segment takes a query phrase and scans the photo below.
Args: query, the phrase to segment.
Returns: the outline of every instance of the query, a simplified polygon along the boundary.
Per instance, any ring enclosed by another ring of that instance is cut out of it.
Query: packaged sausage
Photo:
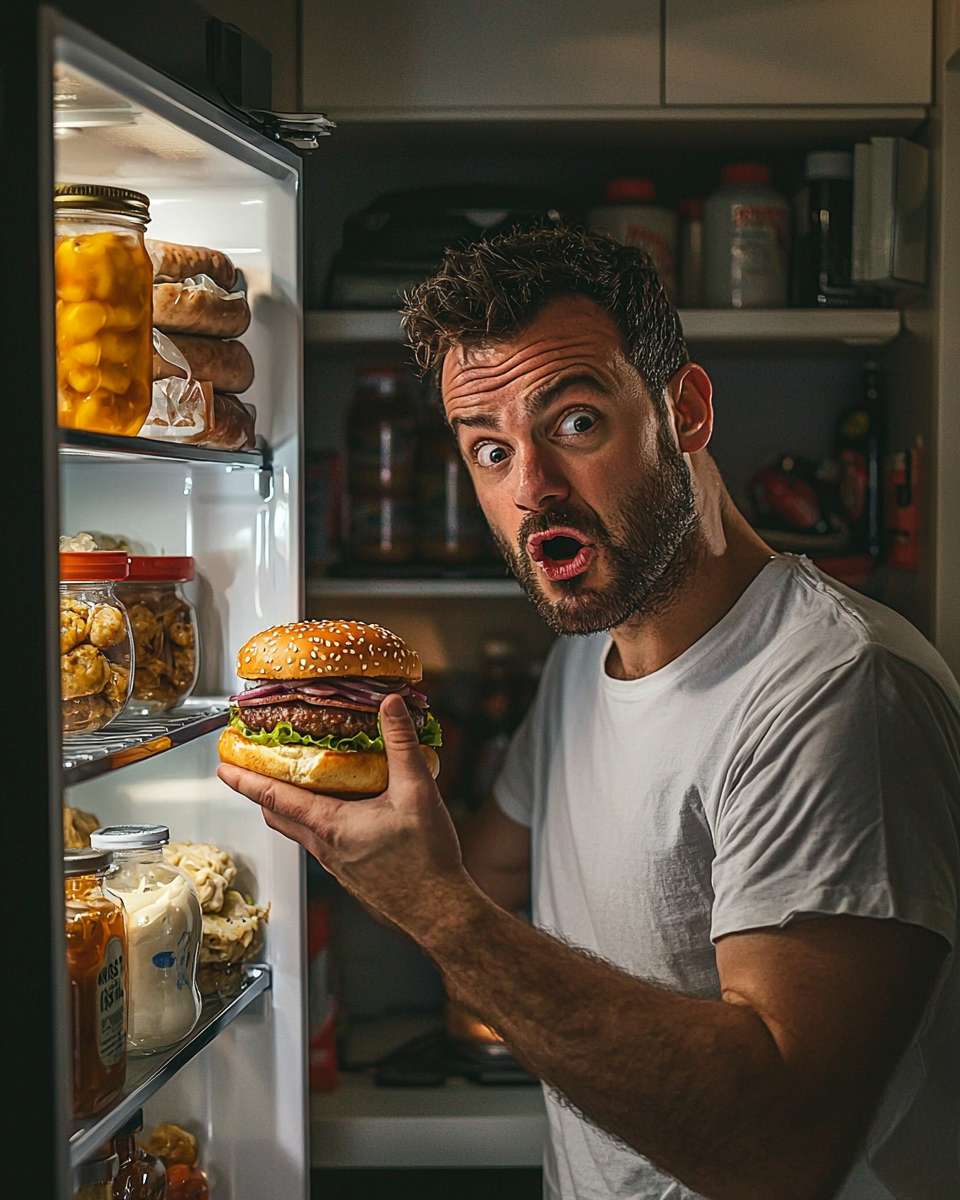
[[[256,407],[241,402],[237,396],[213,391],[208,381],[171,378],[156,381],[153,386],[153,405],[139,436],[161,439],[231,451],[254,448]]]
[[[237,338],[246,331],[250,322],[250,311],[245,295],[240,292],[228,292],[207,275],[202,274],[180,282],[160,283],[153,285],[153,317],[155,327],[166,333],[187,333],[219,338]]]
[[[216,283],[229,291],[236,285],[238,274],[236,267],[225,253],[205,247],[185,245],[147,238],[145,244],[153,265],[155,282],[181,282],[202,274],[208,276]]]
[[[188,363],[187,368],[169,361],[155,348],[153,360],[153,380],[177,377],[185,378],[189,375],[202,380],[208,380],[216,391],[242,393],[249,388],[255,378],[253,361],[243,342],[187,335],[172,334],[168,339]]]

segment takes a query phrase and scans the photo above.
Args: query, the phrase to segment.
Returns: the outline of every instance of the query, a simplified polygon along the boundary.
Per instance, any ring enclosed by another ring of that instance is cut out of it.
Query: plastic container
[[[90,551],[86,552],[61,552],[60,557],[60,627],[62,728],[64,733],[93,732],[104,727],[120,713],[127,702],[132,682],[132,644],[130,624],[126,611],[115,590],[116,583],[125,579],[129,570],[127,554],[116,551]]]
[[[111,853],[87,848],[64,850],[65,926],[72,1040],[72,1105],[74,1117],[82,1118],[103,1110],[120,1093],[126,1079],[126,938],[122,906],[104,892],[103,881],[112,864]]]
[[[152,301],[153,267],[144,244],[144,229],[149,220],[149,198],[141,193],[118,187],[63,183],[55,185],[55,264],[57,348],[58,419],[60,426],[111,434],[136,435],[151,407],[152,372]]]
[[[158,825],[133,824],[105,827],[91,834],[91,846],[112,851],[117,870],[109,877],[109,892],[123,904],[127,930],[129,995],[128,1052],[146,1055],[173,1047],[191,1032],[200,1016],[201,1002],[196,976],[202,929],[202,915],[197,891],[187,872],[166,862],[161,849],[169,840],[169,829]]]
[[[795,238],[794,243],[793,299],[795,304],[804,307],[848,307],[861,302],[852,279],[853,201],[853,155],[847,152],[821,151],[807,154],[805,162],[805,186],[797,195],[794,207]]]
[[[702,202],[696,199],[680,200],[678,211],[680,221],[678,237],[678,295],[677,302],[681,308],[700,308],[703,304],[703,235]]]
[[[199,665],[199,636],[196,610],[183,594],[182,584],[194,578],[195,570],[193,557],[159,556],[130,556],[128,579],[117,587],[117,594],[127,609],[133,638],[135,666],[131,697],[128,703],[131,712],[149,714],[176,708],[189,696],[195,686]]]
[[[605,205],[590,210],[587,215],[591,231],[606,234],[625,245],[638,246],[650,255],[669,297],[674,300],[676,296],[677,215],[670,209],[656,205],[656,187],[649,179],[619,179],[608,182],[605,191]]]
[[[784,308],[788,300],[788,253],[789,205],[782,195],[770,186],[770,168],[756,163],[736,163],[723,166],[721,187],[704,203],[703,214],[704,302],[708,308]]]

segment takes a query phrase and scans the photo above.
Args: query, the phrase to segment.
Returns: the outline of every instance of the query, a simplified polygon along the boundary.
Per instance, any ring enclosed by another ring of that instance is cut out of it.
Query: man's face
[[[697,541],[698,513],[689,470],[671,427],[665,427],[639,374],[626,357],[622,335],[611,317],[586,297],[569,297],[553,302],[523,331],[506,341],[482,347],[454,348],[445,359],[441,386],[445,410],[473,478],[478,498],[502,552],[546,621],[559,633],[583,634],[620,626],[631,618],[662,610],[685,580]]]

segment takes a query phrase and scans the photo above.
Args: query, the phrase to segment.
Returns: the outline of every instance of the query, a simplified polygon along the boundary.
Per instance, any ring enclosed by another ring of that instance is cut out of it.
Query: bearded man
[[[360,900],[420,943],[441,970],[449,994],[501,1032],[518,1057],[544,1080],[549,1123],[544,1178],[550,1200],[692,1200],[955,1200],[960,1193],[960,1004],[956,958],[960,856],[960,690],[940,657],[903,618],[823,577],[806,559],[774,555],[737,511],[707,450],[714,419],[709,379],[686,354],[679,321],[645,255],[603,239],[563,230],[518,234],[453,253],[408,302],[405,325],[421,364],[437,372],[444,407],[501,550],[545,620],[562,636],[546,666],[536,701],[514,740],[494,794],[458,838],[423,763],[404,703],[388,697],[380,710],[391,780],[382,797],[350,805],[225,766],[220,777],[262,806],[268,824],[300,842]],[[532,899],[533,926],[512,915]]]

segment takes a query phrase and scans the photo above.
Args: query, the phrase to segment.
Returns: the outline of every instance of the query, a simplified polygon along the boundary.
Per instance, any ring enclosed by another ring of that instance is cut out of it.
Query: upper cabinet
[[[579,0],[458,0],[302,0],[302,79],[304,107],[342,116],[448,113],[466,109],[513,112],[567,109],[629,109],[660,104],[660,0],[602,0],[588,4]]]
[[[910,105],[931,103],[933,0],[665,0],[665,98],[667,105]]]

